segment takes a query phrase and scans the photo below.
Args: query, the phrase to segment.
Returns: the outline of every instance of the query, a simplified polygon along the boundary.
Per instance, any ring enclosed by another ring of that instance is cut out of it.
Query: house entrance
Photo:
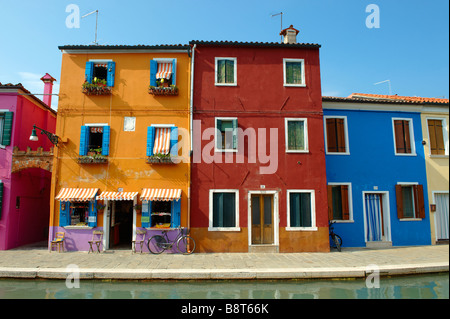
[[[127,249],[131,249],[132,236],[133,222],[133,200],[127,200],[125,201],[116,201],[112,202],[113,207],[110,219],[109,240],[109,248],[114,249],[122,248]]]
[[[383,244],[391,245],[389,221],[389,215],[387,194],[383,192],[373,193],[368,193],[364,192],[365,228],[365,237],[366,245],[370,245],[374,243]]]
[[[274,244],[274,195],[268,194],[251,194],[251,222],[252,228],[251,245],[269,245]]]

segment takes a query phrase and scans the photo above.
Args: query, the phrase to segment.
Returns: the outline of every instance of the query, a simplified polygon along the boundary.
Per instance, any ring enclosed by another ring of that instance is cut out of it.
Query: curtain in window
[[[437,239],[449,239],[449,194],[435,194],[436,210],[436,221]]]
[[[415,217],[414,208],[414,199],[413,194],[412,187],[408,186],[403,186],[402,189],[403,210],[403,217],[406,218],[413,218]]]
[[[302,84],[302,64],[299,62],[286,62],[286,67],[285,65],[286,71],[286,83],[289,84]]]
[[[292,121],[288,122],[288,150],[304,150],[305,148],[304,141],[305,143],[304,134],[304,122],[302,121]]]
[[[382,225],[381,218],[381,195],[377,194],[365,194],[366,216],[366,241],[381,241],[382,237],[382,233],[381,226]]]
[[[236,193],[213,193],[213,227],[236,227],[236,206],[235,208],[236,200]]]
[[[312,223],[311,214],[312,216],[311,207],[311,193],[290,193],[290,227],[311,227]]]

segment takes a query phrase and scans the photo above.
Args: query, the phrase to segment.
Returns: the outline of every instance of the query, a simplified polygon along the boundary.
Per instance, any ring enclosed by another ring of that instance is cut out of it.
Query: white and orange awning
[[[162,154],[166,155],[169,154],[170,150],[170,144],[171,128],[157,128],[155,132],[155,138],[154,145],[153,154]]]
[[[135,198],[138,194],[138,192],[119,192],[105,191],[100,194],[100,195],[96,197],[98,201],[99,200],[108,200],[115,201],[130,200],[134,200]]]
[[[143,201],[167,201],[180,200],[182,191],[181,189],[144,189],[140,199]]]
[[[58,194],[55,199],[61,201],[67,201],[71,202],[76,201],[89,201],[95,199],[95,197],[99,189],[97,188],[62,188]]]
[[[161,79],[163,78],[169,80],[172,74],[172,63],[170,62],[166,63],[158,63],[158,67],[157,71],[156,76],[157,79]]]

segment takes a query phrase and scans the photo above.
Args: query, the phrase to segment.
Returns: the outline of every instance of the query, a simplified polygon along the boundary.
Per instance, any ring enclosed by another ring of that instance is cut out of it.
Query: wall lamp
[[[41,130],[41,134],[45,134],[51,142],[53,145],[58,146],[58,142],[59,138],[58,136],[52,133],[40,128],[35,125],[33,125],[33,127],[31,135],[29,139],[31,141],[38,141],[38,137],[36,132],[36,128],[37,129]]]

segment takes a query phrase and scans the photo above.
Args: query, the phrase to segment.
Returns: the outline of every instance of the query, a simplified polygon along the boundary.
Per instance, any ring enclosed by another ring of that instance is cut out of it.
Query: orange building
[[[55,153],[52,181],[50,231],[50,239],[54,238],[57,232],[65,232],[65,250],[86,251],[90,249],[89,241],[93,239],[94,231],[100,231],[100,251],[121,247],[131,250],[133,241],[161,232],[161,228],[170,229],[189,226],[189,183],[190,177],[189,148],[190,62],[190,46],[176,45],[140,46],[62,46],[62,66],[56,134],[62,141]]]

